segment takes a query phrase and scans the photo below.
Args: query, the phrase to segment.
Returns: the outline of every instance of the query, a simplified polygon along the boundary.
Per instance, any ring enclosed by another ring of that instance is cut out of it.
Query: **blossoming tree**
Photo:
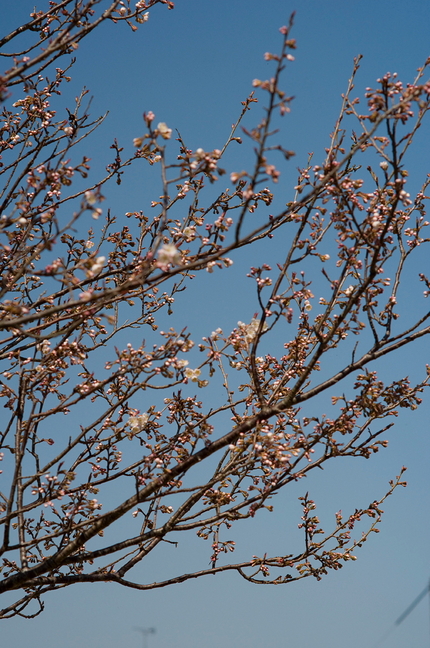
[[[106,20],[126,24],[133,30],[148,19],[148,9],[159,3],[174,8],[168,0],[114,0],[61,0],[31,14],[28,22],[0,40],[7,67],[1,78],[1,277],[0,316],[3,413],[0,432],[2,471],[0,476],[1,570],[0,591],[10,597],[0,616],[34,616],[43,609],[43,593],[76,583],[109,581],[144,590],[232,569],[250,582],[284,583],[338,569],[379,524],[382,501],[402,482],[402,472],[382,498],[344,518],[337,512],[331,530],[323,532],[308,494],[301,497],[303,544],[295,554],[282,545],[276,555],[235,557],[234,528],[272,506],[273,495],[336,457],[369,457],[388,442],[383,438],[399,408],[416,409],[429,378],[424,366],[421,382],[413,384],[401,373],[385,383],[377,376],[378,361],[430,333],[429,313],[422,302],[403,318],[408,303],[402,280],[426,239],[425,201],[428,178],[415,196],[407,192],[406,153],[429,107],[430,85],[422,81],[429,61],[406,87],[394,76],[381,77],[376,88],[367,90],[364,110],[352,93],[358,59],[324,158],[299,170],[297,186],[279,188],[284,207],[270,214],[279,175],[278,160],[294,156],[275,141],[272,121],[290,111],[291,98],[281,88],[281,73],[295,58],[290,25],[281,28],[281,52],[264,56],[273,66],[273,78],[256,81],[227,140],[214,151],[192,150],[150,111],[144,114],[144,134],[136,139],[127,159],[117,141],[105,176],[89,181],[89,155],[80,157],[100,119],[91,120],[80,94],[72,110],[53,107],[69,72],[80,41]],[[255,315],[226,332],[214,325],[200,341],[187,330],[159,330],[165,311],[172,314],[196,275],[217,272],[226,277],[240,249],[247,246],[249,259],[260,242],[283,237],[285,255],[247,268],[255,296]],[[105,183],[120,178],[131,163],[159,167],[162,191],[152,204],[154,216],[128,211],[118,219],[102,206]],[[208,541],[208,563],[151,584],[134,578],[134,568],[163,542],[178,542],[190,533]],[[227,148],[241,144],[241,137],[254,148],[254,167],[225,174],[222,161]],[[330,411],[319,416],[306,416],[306,403],[329,393]],[[240,123],[258,100],[266,105],[262,119],[251,130]],[[430,287],[425,273],[410,275],[427,298]],[[354,540],[354,526],[368,519],[365,531]],[[341,366],[333,359],[337,349],[343,349]]]

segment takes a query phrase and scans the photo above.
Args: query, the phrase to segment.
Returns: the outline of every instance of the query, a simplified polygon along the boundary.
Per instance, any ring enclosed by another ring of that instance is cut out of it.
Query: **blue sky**
[[[180,131],[189,148],[221,148],[255,78],[267,78],[271,69],[263,57],[265,51],[276,52],[280,44],[279,28],[295,9],[296,61],[287,68],[283,83],[287,93],[295,96],[291,114],[281,122],[281,142],[296,153],[279,184],[280,201],[291,200],[297,165],[304,165],[310,151],[321,160],[340,107],[355,55],[364,55],[356,86],[357,96],[387,71],[396,72],[403,81],[413,80],[416,69],[429,55],[430,3],[422,1],[350,0],[264,0],[178,0],[173,12],[159,6],[150,11],[150,20],[134,35],[123,25],[105,25],[81,45],[65,104],[69,106],[81,87],[86,86],[94,97],[91,110],[94,117],[109,110],[109,116],[90,142],[94,173],[110,160],[110,145],[114,136],[131,153],[133,138],[143,133],[142,111],[154,110],[157,119]],[[417,412],[400,416],[390,436],[390,447],[368,461],[338,462],[311,479],[328,526],[334,511],[364,506],[385,491],[387,483],[406,464],[408,489],[399,489],[386,504],[381,533],[372,537],[358,553],[358,560],[318,582],[310,579],[282,587],[257,587],[229,575],[220,575],[146,593],[123,590],[114,585],[90,585],[71,588],[46,596],[46,612],[34,621],[13,620],[2,623],[1,633],[5,645],[15,648],[28,644],[50,648],[142,646],[142,637],[133,627],[156,627],[156,634],[149,636],[149,648],[219,648],[272,646],[278,648],[373,648],[430,578],[429,543],[429,398]],[[250,321],[254,307],[252,298],[241,288],[247,260],[239,257],[236,274],[239,289],[231,290],[231,280],[224,274],[211,279],[210,291],[199,285],[194,289],[212,297],[197,311],[191,299],[178,308],[177,321],[192,321],[193,336],[204,335],[220,325],[231,329],[239,319]],[[146,209],[159,192],[158,178],[136,164],[120,186],[106,190],[107,203],[120,218],[126,211]],[[294,533],[298,515],[297,497],[309,487],[308,483],[286,494],[272,517],[268,515],[247,529],[249,548],[261,548],[271,535],[284,536],[286,542]],[[427,599],[381,644],[381,648],[420,648],[428,643],[430,634]],[[429,126],[423,128],[408,160],[412,187],[416,188],[430,170]],[[193,541],[176,555],[168,551],[141,567],[145,580],[155,580],[173,562],[185,565],[195,550]],[[385,370],[399,369],[401,375],[418,376],[417,367],[429,357],[425,341],[398,355]],[[12,27],[22,22],[34,6],[33,0],[4,0],[3,22]],[[233,148],[226,161],[229,173],[249,166],[250,147]],[[420,260],[429,267],[425,254]]]

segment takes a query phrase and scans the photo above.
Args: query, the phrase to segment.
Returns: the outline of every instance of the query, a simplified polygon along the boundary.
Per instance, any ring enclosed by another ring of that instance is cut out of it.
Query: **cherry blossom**
[[[180,252],[177,247],[173,244],[164,244],[158,252],[158,261],[160,265],[165,266],[170,264],[173,265],[181,265],[181,256]]]
[[[335,129],[319,158],[298,160],[298,180],[288,187],[294,152],[286,147],[288,129],[279,135],[279,116],[287,120],[293,98],[283,89],[282,70],[294,62],[293,18],[278,31],[279,48],[266,54],[268,78],[253,80],[227,138],[211,151],[192,145],[163,121],[156,125],[154,111],[136,112],[136,138],[124,143],[112,137],[108,157],[93,167],[90,134],[105,118],[91,115],[86,89],[66,109],[58,97],[74,76],[70,53],[79,56],[79,43],[104,22],[135,32],[153,9],[174,8],[170,0],[101,3],[52,2],[45,13],[34,10],[28,21],[4,40],[9,68],[1,75],[3,184],[0,248],[2,294],[0,303],[2,430],[0,436],[2,553],[0,592],[9,592],[0,617],[42,613],[45,593],[77,583],[110,582],[144,590],[229,570],[252,583],[287,584],[309,576],[318,579],[356,558],[355,551],[379,528],[383,502],[404,484],[404,468],[372,502],[359,503],[348,513],[335,512],[323,530],[315,497],[304,483],[293,522],[302,535],[294,546],[284,540],[259,556],[235,534],[244,521],[260,525],[262,511],[278,513],[276,494],[333,461],[369,458],[387,447],[389,432],[400,410],[417,410],[430,380],[430,369],[423,365],[421,378],[411,382],[408,368],[384,361],[387,356],[430,335],[430,316],[424,302],[430,294],[430,281],[421,252],[429,243],[427,205],[430,177],[409,181],[406,167],[429,107],[428,60],[409,84],[388,73],[366,90],[364,105],[352,93],[360,67],[356,59]],[[190,532],[206,545],[206,558],[183,571],[175,564],[171,576],[146,582],[144,569],[135,569],[160,543],[181,542]],[[117,216],[108,197],[132,166],[140,176],[158,174],[149,209],[126,200]],[[239,145],[245,151],[235,171],[229,152]],[[200,316],[209,302],[217,315],[211,323]],[[25,32],[30,44],[23,55],[15,38]],[[221,329],[222,314],[241,320]],[[218,274],[222,291],[212,290]],[[257,99],[265,110],[253,111]]]

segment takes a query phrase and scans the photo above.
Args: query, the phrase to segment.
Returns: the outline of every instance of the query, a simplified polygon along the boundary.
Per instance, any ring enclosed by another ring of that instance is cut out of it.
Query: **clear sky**
[[[270,534],[292,534],[297,523],[296,497],[313,485],[328,526],[334,512],[342,508],[345,514],[381,495],[403,464],[407,466],[408,489],[399,489],[387,503],[380,534],[373,536],[358,553],[358,560],[318,582],[308,579],[292,585],[259,587],[230,574],[191,581],[166,589],[144,592],[129,591],[114,585],[77,586],[46,596],[46,610],[38,619],[3,621],[0,631],[2,645],[14,648],[30,645],[36,648],[139,648],[143,637],[134,627],[157,629],[148,638],[149,648],[261,648],[377,648],[422,648],[430,643],[429,596],[384,640],[396,620],[426,585],[429,578],[430,401],[428,397],[419,411],[400,416],[390,437],[390,447],[368,461],[338,462],[284,498],[274,514],[247,526],[249,548],[256,555]],[[111,160],[109,147],[114,136],[131,153],[133,138],[143,133],[142,111],[153,110],[157,119],[179,130],[189,148],[221,149],[255,78],[266,78],[271,71],[263,57],[266,51],[276,52],[281,42],[278,30],[295,10],[296,61],[288,67],[283,84],[288,94],[296,96],[291,114],[283,120],[281,138],[287,148],[297,151],[290,170],[283,175],[278,189],[284,203],[291,198],[296,165],[304,165],[310,151],[320,160],[339,111],[355,55],[364,55],[356,87],[357,96],[387,71],[396,72],[403,81],[412,81],[416,70],[430,54],[430,3],[426,0],[263,0],[177,0],[173,12],[159,5],[150,11],[150,20],[133,35],[125,25],[104,26],[82,43],[65,104],[85,85],[94,97],[91,110],[93,117],[110,110],[108,118],[91,140],[90,150],[95,172]],[[194,335],[204,335],[220,325],[231,331],[238,319],[249,321],[252,316],[253,302],[247,295],[235,292],[230,282],[211,286],[211,298],[196,312],[185,300],[174,323],[194,321]],[[141,167],[134,167],[122,185],[106,191],[108,205],[121,218],[125,212],[149,208],[149,202],[159,195],[159,184]],[[416,188],[430,170],[429,126],[423,128],[408,161],[412,185]],[[2,0],[2,31],[26,20],[35,0]],[[419,376],[415,368],[429,360],[428,341],[396,357],[399,375]],[[186,551],[177,558],[170,552],[141,567],[145,580],[157,579],[171,560],[187,560]],[[249,167],[249,149],[238,147],[228,157],[229,172]],[[429,259],[422,255],[421,260],[429,273]]]

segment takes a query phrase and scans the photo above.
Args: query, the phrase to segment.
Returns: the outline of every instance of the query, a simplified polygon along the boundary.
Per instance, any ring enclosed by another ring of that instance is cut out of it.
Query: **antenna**
[[[373,648],[376,648],[382,644],[385,640],[393,631],[397,627],[401,624],[427,594],[429,594],[429,600],[430,598],[430,579],[428,583],[424,589],[414,600],[402,614],[398,618],[388,631],[380,639],[377,643],[373,645]]]
[[[154,634],[156,633],[156,629],[152,627],[151,628],[135,627],[132,629],[139,632],[142,634],[143,644],[142,643],[143,648],[148,648],[148,640],[147,638],[149,634]]]
[[[395,626],[399,626],[403,621],[412,611],[424,597],[428,593],[430,593],[430,579],[429,582],[425,589],[421,592],[411,604],[400,616],[395,622]]]

